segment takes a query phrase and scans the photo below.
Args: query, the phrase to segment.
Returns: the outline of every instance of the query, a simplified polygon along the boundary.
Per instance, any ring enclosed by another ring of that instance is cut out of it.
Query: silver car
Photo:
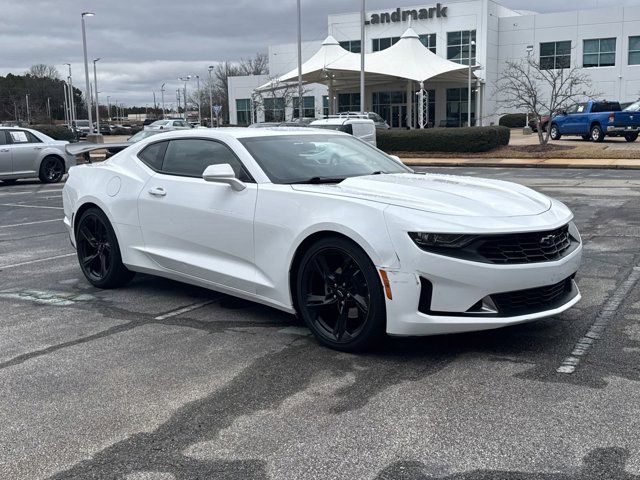
[[[179,130],[191,129],[192,127],[187,121],[178,119],[166,119],[162,120],[158,120],[149,125],[145,126],[143,130],[160,130],[164,131]]]
[[[65,151],[66,141],[57,141],[40,132],[31,129],[12,127],[0,127],[0,183],[15,183],[18,179],[27,178],[38,178],[45,183],[53,183],[61,181],[64,175],[70,167],[76,164],[75,157]]]

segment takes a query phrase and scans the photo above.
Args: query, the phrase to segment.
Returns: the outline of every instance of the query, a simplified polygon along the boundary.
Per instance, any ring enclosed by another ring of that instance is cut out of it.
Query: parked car
[[[164,120],[158,120],[149,125],[144,126],[144,130],[160,130],[164,131],[179,130],[185,130],[193,128],[189,123],[184,120],[178,119],[166,119]]]
[[[196,131],[175,131],[144,139],[103,163],[73,167],[63,190],[64,223],[77,250],[79,268],[89,283],[101,289],[123,286],[138,272],[158,275],[262,303],[290,313],[297,312],[320,342],[332,348],[349,351],[365,348],[387,335],[426,335],[491,329],[559,315],[581,300],[575,278],[583,247],[570,210],[560,202],[516,183],[440,174],[417,174],[381,151],[341,132],[311,129],[265,129],[227,128]],[[334,162],[312,157],[322,151],[338,152]]]
[[[312,122],[308,127],[341,131],[352,135],[375,146],[377,145],[376,138],[376,128],[373,120],[367,119],[360,116],[336,116]]]
[[[354,117],[367,118],[373,121],[377,129],[390,129],[390,127],[386,121],[380,115],[375,112],[364,112],[364,114],[357,112],[340,112],[337,116],[341,117],[345,116]]]
[[[72,124],[72,129],[77,136],[82,138],[87,136],[91,131],[89,120],[75,120]]]
[[[542,116],[541,117],[540,126],[543,131],[547,128],[550,117],[549,115],[544,115]],[[534,132],[538,132],[538,120],[535,118],[531,118],[529,121],[528,125],[531,129]]]
[[[100,129],[100,134],[105,135],[110,135],[112,134],[112,130],[110,125],[108,123],[104,123],[102,122],[101,121],[99,131]]]
[[[69,142],[55,140],[35,130],[23,128],[9,127],[0,127],[0,180],[4,183],[15,183],[18,179],[27,178],[38,178],[44,183],[50,183],[59,182],[71,166],[75,165],[75,156],[69,154],[65,151],[65,147]]]
[[[556,115],[552,118],[550,135],[552,140],[559,140],[562,135],[580,135],[584,140],[603,141],[606,136],[623,136],[629,142],[635,141],[640,133],[640,113],[632,111],[622,111],[619,102],[597,101],[590,101],[583,103],[579,103]]]

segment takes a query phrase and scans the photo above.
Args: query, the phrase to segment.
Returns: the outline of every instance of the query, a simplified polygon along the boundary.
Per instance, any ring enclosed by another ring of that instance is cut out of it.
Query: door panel
[[[139,217],[147,253],[161,266],[180,273],[251,293],[255,293],[256,272],[254,262],[253,223],[257,191],[257,184],[248,183],[245,189],[239,192],[224,184],[207,182],[200,178],[184,177],[157,173],[148,180],[138,200]]]
[[[0,175],[9,175],[13,172],[11,148],[7,143],[6,137],[4,131],[0,130]]]
[[[16,174],[21,173],[30,174],[35,173],[35,165],[40,153],[44,146],[42,143],[37,143],[33,142],[32,136],[29,132],[16,130],[8,131],[13,144],[9,146],[12,152],[13,172]]]

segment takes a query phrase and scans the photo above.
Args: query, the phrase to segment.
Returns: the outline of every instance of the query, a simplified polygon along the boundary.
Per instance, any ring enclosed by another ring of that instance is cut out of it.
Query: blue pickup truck
[[[602,142],[606,136],[622,136],[629,142],[633,142],[637,139],[640,132],[640,112],[627,109],[623,110],[618,102],[596,101],[590,101],[577,104],[557,114],[552,118],[550,134],[552,140],[558,140],[564,135],[579,135],[585,140],[592,140],[598,142]]]

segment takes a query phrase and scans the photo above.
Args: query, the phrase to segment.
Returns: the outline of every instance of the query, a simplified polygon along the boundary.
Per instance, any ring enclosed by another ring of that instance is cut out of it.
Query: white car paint
[[[153,172],[136,155],[159,137],[142,140],[100,164],[73,167],[63,191],[65,224],[75,245],[73,226],[82,205],[93,204],[104,210],[116,232],[124,264],[131,270],[155,274],[252,300],[289,312],[294,313],[290,284],[290,268],[299,246],[313,233],[332,231],[350,238],[363,249],[378,269],[387,272],[393,299],[386,298],[387,333],[398,335],[421,335],[489,329],[555,315],[577,303],[581,297],[571,279],[575,293],[566,303],[548,310],[514,316],[472,317],[463,314],[486,295],[549,285],[571,277],[578,269],[582,248],[578,233],[572,222],[570,228],[579,245],[568,254],[555,261],[509,265],[485,263],[431,253],[418,248],[407,232],[490,234],[546,231],[569,224],[574,216],[564,204],[522,186],[502,181],[443,175],[394,174],[353,177],[336,184],[273,184],[241,142],[241,138],[286,135],[346,135],[330,131],[307,130],[235,129],[230,128],[165,133],[162,139],[207,138],[229,145],[254,180],[239,191],[221,183],[210,183],[201,178],[181,177]],[[420,276],[433,282],[432,310],[439,314],[419,313]]]
[[[163,131],[184,130],[189,130],[193,128],[189,123],[184,120],[178,119],[167,119],[165,120],[159,120],[151,124],[144,127],[144,130],[159,130]]]
[[[24,134],[27,141],[23,143],[14,142],[9,137],[9,143],[4,143],[0,138],[0,180],[8,180],[37,177],[40,169],[40,165],[43,159],[48,156],[56,156],[65,162],[65,171],[68,171],[70,167],[76,164],[75,156],[66,152],[65,147],[69,142],[65,141],[58,141],[36,130],[18,127],[0,127],[0,135],[5,133],[10,136],[12,132],[28,132],[37,138],[37,142],[32,141]]]

